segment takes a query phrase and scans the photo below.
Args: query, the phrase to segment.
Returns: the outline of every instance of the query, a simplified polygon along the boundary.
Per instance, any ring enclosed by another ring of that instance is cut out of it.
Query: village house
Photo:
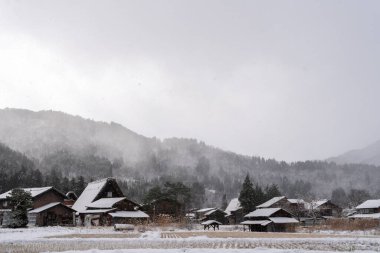
[[[227,214],[224,211],[214,207],[210,208],[206,208],[200,209],[195,211],[195,219],[199,221],[204,223],[206,221],[213,220],[218,222],[222,224],[228,224],[228,220],[226,217]]]
[[[291,214],[285,210],[281,208],[260,208],[244,216],[244,221],[240,223],[244,226],[244,231],[247,225],[249,231],[266,232],[293,232],[298,222],[299,221],[293,218]]]
[[[67,197],[62,193],[53,187],[41,187],[39,188],[21,188],[25,191],[30,193],[32,197],[32,209],[28,213],[29,225],[41,226],[60,225],[73,225],[73,214],[75,211],[69,207],[68,207],[63,204]],[[0,209],[3,210],[0,215],[0,224],[4,226],[8,224],[9,219],[8,219],[11,207],[9,205],[9,198],[12,190],[7,192],[0,195]]]
[[[195,219],[201,221],[199,220],[203,220],[205,218],[205,214],[208,213],[208,212],[213,210],[217,208],[213,207],[210,207],[212,208],[205,208],[199,209],[195,211]]]
[[[239,201],[238,198],[233,198],[235,199],[232,199],[225,210],[226,216],[227,220],[228,218],[228,222],[230,225],[239,224],[243,221],[243,210]]]
[[[116,181],[114,178],[105,178],[94,182],[90,182],[71,208],[77,211],[78,218],[78,224],[83,225],[113,225],[119,223],[131,223],[135,224],[146,223],[149,217],[147,214],[139,210],[140,206],[132,201],[127,199],[123,194]]]
[[[316,201],[313,201],[307,205],[307,209],[309,210],[309,213],[312,217],[321,218],[327,219],[336,217],[340,217],[342,212],[342,208],[333,203],[330,200],[324,199]]]
[[[380,199],[375,199],[371,200],[368,200],[359,205],[354,209],[356,209],[356,213],[350,216],[349,217],[349,218],[354,219],[380,219]]]
[[[224,224],[228,224],[228,219],[226,218],[226,214],[224,211],[217,208],[214,209],[209,211],[205,213],[204,214],[202,219],[201,220],[202,222],[207,221],[211,221],[209,220],[220,222],[218,223]]]

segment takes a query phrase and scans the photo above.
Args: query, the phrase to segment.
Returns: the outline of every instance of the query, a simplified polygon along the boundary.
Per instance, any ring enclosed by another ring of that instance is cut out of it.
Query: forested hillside
[[[379,198],[380,187],[378,183],[380,176],[380,167],[360,164],[340,165],[323,161],[312,161],[288,163],[252,156],[244,156],[212,147],[194,139],[173,138],[162,140],[141,136],[116,123],[104,123],[69,115],[61,112],[47,111],[36,112],[14,109],[0,110],[0,141],[11,148],[24,154],[14,160],[27,161],[31,170],[39,169],[43,175],[61,175],[68,180],[82,176],[85,181],[114,175],[119,179],[125,192],[133,199],[142,201],[149,189],[157,185],[162,185],[166,182],[181,182],[192,188],[197,188],[204,192],[205,202],[211,205],[219,203],[225,193],[228,198],[236,197],[247,173],[258,184],[264,188],[268,185],[277,184],[281,192],[289,197],[330,197],[333,190],[339,188],[348,193],[352,189],[362,189]],[[11,175],[17,173],[19,167],[13,166],[4,173]]]

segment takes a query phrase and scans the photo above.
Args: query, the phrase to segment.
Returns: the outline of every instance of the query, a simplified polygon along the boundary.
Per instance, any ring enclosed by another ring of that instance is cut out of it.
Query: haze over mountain
[[[370,164],[379,166],[380,164],[380,141],[376,141],[376,142],[368,146],[361,149],[352,150],[338,156],[329,158],[328,161],[332,161],[341,164],[355,163]]]
[[[263,186],[274,183],[278,185],[283,193],[291,197],[311,195],[322,197],[330,197],[332,190],[340,186],[347,191],[354,188],[365,189],[376,195],[380,192],[378,181],[380,177],[380,168],[375,166],[360,164],[350,165],[339,165],[323,161],[312,161],[289,163],[258,157],[252,157],[240,155],[209,146],[202,142],[192,139],[173,138],[162,140],[142,136],[116,123],[108,123],[95,121],[55,111],[43,111],[35,112],[27,110],[13,109],[2,109],[0,113],[0,141],[11,148],[24,154],[35,161],[37,168],[45,174],[52,170],[59,171],[64,176],[83,176],[88,180],[108,176],[115,176],[121,180],[136,180],[146,183],[161,179],[182,181],[188,184],[200,181],[206,188],[214,189],[218,198],[224,193],[228,193],[228,197],[236,197],[240,189],[242,181],[248,172],[254,181]]]

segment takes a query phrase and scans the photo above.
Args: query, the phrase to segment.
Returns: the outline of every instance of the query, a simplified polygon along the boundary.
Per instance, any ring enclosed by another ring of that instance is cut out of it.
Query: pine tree
[[[223,194],[221,206],[221,209],[224,210],[227,208],[228,202],[227,204],[227,199],[226,194]]]
[[[256,183],[254,190],[253,188],[254,195],[253,200],[254,200],[253,202],[255,207],[265,202],[266,202],[265,195],[261,187],[257,184]]]
[[[271,185],[266,187],[265,194],[265,199],[266,197],[265,201],[272,199],[273,197],[277,197],[282,195],[278,188],[279,187],[275,184],[271,184]]]
[[[239,200],[243,209],[244,214],[245,213],[248,213],[254,210],[255,208],[254,198],[255,194],[253,187],[253,185],[250,179],[248,173],[247,175],[242,186],[242,188],[239,196]]]
[[[14,189],[10,194],[10,206],[12,207],[11,220],[9,224],[9,227],[14,228],[25,227],[28,223],[27,210],[32,207],[32,198],[30,193],[25,191],[22,189]]]
[[[78,196],[82,193],[86,186],[86,184],[83,176],[80,176],[77,182],[76,187],[76,192]]]

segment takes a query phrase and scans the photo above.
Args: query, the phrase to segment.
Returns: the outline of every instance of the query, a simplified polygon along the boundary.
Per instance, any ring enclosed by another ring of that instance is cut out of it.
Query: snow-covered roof
[[[267,220],[246,220],[248,221],[244,221],[239,224],[246,225],[258,225],[265,226],[271,223],[273,221]]]
[[[27,213],[39,213],[49,209],[56,206],[61,205],[62,205],[66,207],[71,209],[71,208],[66,206],[59,202],[54,202],[47,204],[43,206],[32,210]]]
[[[348,217],[350,218],[361,218],[376,219],[380,219],[380,213],[373,213],[371,214],[355,214],[351,216]]]
[[[106,178],[104,179],[103,179],[88,183],[87,187],[85,189],[76,201],[72,207],[74,209],[79,212],[83,213],[87,208],[88,205],[93,202],[96,197],[100,192],[107,182],[107,178]]]
[[[234,198],[233,200],[232,198],[226,209],[225,210],[226,214],[229,215],[230,215],[232,211],[235,211],[240,209],[241,208],[242,208],[240,203],[238,199],[239,198]]]
[[[109,215],[113,217],[124,218],[149,218],[149,215],[139,210],[135,211],[120,211],[109,213]]]
[[[284,196],[278,196],[280,197],[275,197],[262,204],[256,207],[259,208],[268,208],[272,206],[272,205],[285,198],[287,197]]]
[[[282,209],[280,208],[263,208],[261,209],[256,209],[255,211],[251,212],[244,216],[245,217],[249,218],[250,217],[269,217],[273,214]]]
[[[87,205],[87,207],[92,208],[113,208],[113,204],[114,205],[119,202],[127,198],[125,197],[120,197],[116,198],[102,198]]]
[[[295,223],[299,223],[299,221],[293,218],[285,217],[272,217],[270,218],[269,218],[272,222],[278,224]]]
[[[211,210],[204,214],[206,216],[210,215],[215,212],[218,211],[222,212],[223,213],[225,212],[221,210],[216,208],[216,209]]]
[[[84,210],[80,212],[77,213],[85,214],[89,214],[102,213],[106,213],[117,210],[116,208],[111,208],[113,209],[98,209],[88,210]]]
[[[208,220],[200,224],[204,225],[208,225],[215,224],[222,225],[222,223],[215,220]]]
[[[288,199],[289,202],[293,204],[305,204],[306,202],[302,199]]]
[[[309,209],[309,210],[313,209],[317,209],[318,208],[322,205],[328,202],[330,200],[324,199],[320,199],[322,200],[316,200],[309,203],[306,202],[305,204],[305,208]]]
[[[372,200],[368,200],[357,206],[356,209],[361,209],[376,208],[380,208],[380,199],[376,199]]]
[[[217,208],[213,207],[211,208],[206,208],[200,209],[196,211],[195,212],[199,213],[208,212]]]
[[[27,192],[30,192],[31,196],[34,197],[35,197],[53,188],[54,187],[50,186],[48,187],[30,188],[20,188]],[[0,199],[5,199],[9,197],[10,197],[10,193],[13,191],[11,190],[8,191],[2,194],[0,194]]]

